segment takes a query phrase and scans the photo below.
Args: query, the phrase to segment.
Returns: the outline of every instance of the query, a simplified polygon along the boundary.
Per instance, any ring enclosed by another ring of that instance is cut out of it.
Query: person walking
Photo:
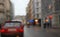
[[[38,19],[39,26],[41,27],[41,19]]]
[[[45,24],[44,22],[43,27],[46,28],[46,23]]]
[[[45,19],[44,28],[49,28],[49,24],[48,19]]]

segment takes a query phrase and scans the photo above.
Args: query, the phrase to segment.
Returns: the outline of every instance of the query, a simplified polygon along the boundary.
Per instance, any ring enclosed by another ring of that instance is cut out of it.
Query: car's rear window
[[[6,22],[4,26],[5,27],[20,27],[20,24],[22,23],[16,22]]]

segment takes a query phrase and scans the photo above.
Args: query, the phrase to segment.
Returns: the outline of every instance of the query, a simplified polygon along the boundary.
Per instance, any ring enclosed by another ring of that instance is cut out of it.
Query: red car
[[[18,21],[6,21],[4,25],[2,25],[2,27],[0,31],[1,33],[1,37],[8,37],[6,36],[11,37],[23,37],[24,31],[24,25],[22,25],[22,23]]]

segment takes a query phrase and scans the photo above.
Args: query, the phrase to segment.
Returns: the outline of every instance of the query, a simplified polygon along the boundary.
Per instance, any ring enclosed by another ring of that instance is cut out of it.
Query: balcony
[[[5,3],[0,1],[1,4],[3,4]]]
[[[4,6],[2,5],[0,5],[0,11],[4,11]]]
[[[10,16],[11,15],[10,12],[6,12],[6,15]]]
[[[0,1],[0,4],[4,4],[5,3]]]

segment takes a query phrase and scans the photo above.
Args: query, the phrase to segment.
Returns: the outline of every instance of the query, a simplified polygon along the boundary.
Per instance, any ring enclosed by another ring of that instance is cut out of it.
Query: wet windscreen
[[[20,23],[15,23],[17,22],[13,23],[5,23],[4,27],[20,27]]]

